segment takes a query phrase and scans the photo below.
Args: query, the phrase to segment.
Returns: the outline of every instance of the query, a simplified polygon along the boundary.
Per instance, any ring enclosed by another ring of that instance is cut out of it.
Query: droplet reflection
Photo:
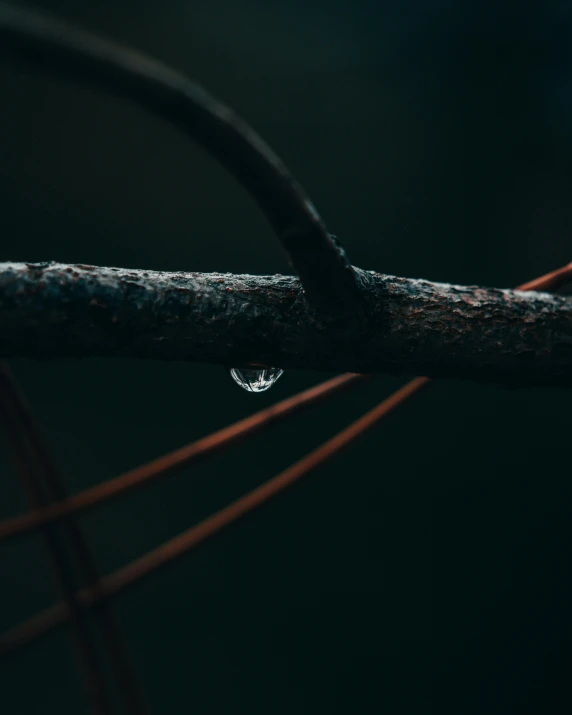
[[[250,392],[261,392],[270,388],[278,379],[283,374],[283,370],[279,368],[267,368],[263,369],[253,368],[231,368],[229,371],[235,382],[244,389]]]

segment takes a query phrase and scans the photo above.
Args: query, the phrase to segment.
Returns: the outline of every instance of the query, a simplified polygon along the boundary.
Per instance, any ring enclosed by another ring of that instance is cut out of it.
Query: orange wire
[[[0,523],[0,540],[21,534],[71,514],[78,514],[168,475],[176,471],[222,451],[288,417],[317,404],[372,377],[367,375],[345,374],[331,379],[280,402],[179,449],[129,471],[117,477],[43,508],[17,515]]]
[[[273,478],[181,534],[115,572],[101,579],[96,588],[84,588],[78,592],[78,601],[86,607],[94,606],[103,599],[114,595],[170,562],[186,553],[254,509],[259,507],[309,473],[330,460],[399,406],[430,383],[429,378],[419,377],[411,381],[341,432]],[[4,634],[0,639],[0,655],[4,656],[68,620],[69,612],[64,603],[59,603]]]

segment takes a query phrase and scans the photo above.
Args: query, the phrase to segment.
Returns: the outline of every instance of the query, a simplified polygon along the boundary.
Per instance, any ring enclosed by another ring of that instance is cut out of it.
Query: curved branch
[[[572,385],[572,300],[543,293],[457,286],[369,273],[367,323],[352,334],[316,329],[297,278],[222,274],[170,273],[77,265],[0,263],[0,355],[39,358],[105,356],[210,362],[228,366],[259,365],[359,373],[423,374],[432,377],[458,377],[510,385]]]
[[[9,52],[35,62],[42,68],[93,84],[133,101],[173,124],[197,141],[212,155],[217,158],[252,195],[278,236],[303,284],[307,297],[322,319],[342,320],[350,316],[355,322],[363,308],[361,285],[362,276],[354,270],[336,238],[330,235],[315,208],[281,161],[259,136],[231,110],[184,76],[161,64],[131,50],[92,36],[68,25],[12,6],[0,5],[0,52]]]

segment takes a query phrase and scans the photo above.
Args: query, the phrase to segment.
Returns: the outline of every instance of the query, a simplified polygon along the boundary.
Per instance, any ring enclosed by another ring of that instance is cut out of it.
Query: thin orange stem
[[[96,589],[86,588],[78,592],[78,598],[84,607],[91,607],[116,594],[165,565],[188,552],[253,510],[261,506],[278,494],[320,466],[325,464],[431,382],[428,378],[420,377],[405,385],[355,422],[306,456],[270,480],[161,546],[102,579]],[[37,615],[28,621],[6,633],[0,640],[0,655],[4,655],[31,641],[55,627],[69,621],[69,611],[65,604],[60,603]]]
[[[529,291],[554,292],[568,283],[572,280],[572,262],[565,266],[521,285],[516,290]]]
[[[193,464],[214,454],[219,453],[250,436],[260,432],[285,419],[320,403],[344,390],[357,385],[370,378],[364,375],[346,374],[334,378],[291,397],[207,436],[195,442],[127,472],[113,479],[43,508],[13,517],[0,523],[0,540],[24,533],[68,515],[80,513],[111,500]]]

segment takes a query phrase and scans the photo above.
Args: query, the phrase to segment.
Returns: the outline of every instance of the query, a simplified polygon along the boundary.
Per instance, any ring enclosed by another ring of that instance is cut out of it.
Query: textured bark
[[[105,356],[210,362],[230,366],[254,364],[331,371],[376,372],[464,378],[513,385],[568,385],[572,383],[572,300],[544,293],[457,286],[359,271],[367,292],[367,322],[357,321],[354,333],[338,333],[317,323],[305,299],[297,277],[159,272],[79,265],[0,263],[0,355],[45,358]]]

